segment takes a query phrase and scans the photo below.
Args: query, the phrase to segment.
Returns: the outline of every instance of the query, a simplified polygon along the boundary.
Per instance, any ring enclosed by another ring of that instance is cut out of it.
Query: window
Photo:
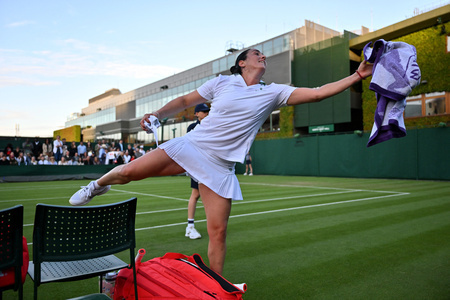
[[[407,104],[405,110],[405,117],[419,117],[432,116],[437,115],[450,114],[450,92],[438,92],[436,93],[424,94],[407,98]]]

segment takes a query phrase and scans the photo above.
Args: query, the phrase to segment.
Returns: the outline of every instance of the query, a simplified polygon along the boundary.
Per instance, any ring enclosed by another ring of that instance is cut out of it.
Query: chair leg
[[[100,289],[99,293],[102,293],[103,291],[103,274],[101,274],[100,277],[100,283],[99,287],[100,285]]]

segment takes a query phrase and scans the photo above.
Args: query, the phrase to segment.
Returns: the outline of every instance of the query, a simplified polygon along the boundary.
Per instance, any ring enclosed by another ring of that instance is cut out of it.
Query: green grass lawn
[[[234,201],[228,231],[228,250],[224,273],[225,278],[234,283],[246,282],[249,288],[243,299],[450,299],[450,183],[430,181],[270,176],[239,176],[245,201]],[[204,237],[198,241],[184,237],[187,215],[187,200],[190,194],[189,178],[184,176],[149,179],[120,186],[113,186],[110,192],[93,200],[92,205],[116,202],[136,196],[138,200],[136,225],[137,247],[146,249],[145,261],[168,252],[199,253],[207,263],[207,238],[205,216],[201,203],[197,206],[196,227]],[[19,204],[24,206],[24,234],[29,242],[30,260],[32,256],[32,235],[35,205],[39,203],[67,205],[71,195],[89,181],[0,183],[0,210]],[[65,299],[98,291],[98,278],[75,282],[43,284],[39,289],[40,299]],[[33,299],[33,284],[28,276],[24,288],[24,299]],[[17,299],[17,293],[7,290],[3,295],[5,299]],[[128,259],[126,252],[119,255],[124,260]]]

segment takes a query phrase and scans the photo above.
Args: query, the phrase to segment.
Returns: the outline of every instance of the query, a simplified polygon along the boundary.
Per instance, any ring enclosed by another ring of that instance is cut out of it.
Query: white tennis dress
[[[211,102],[211,109],[208,116],[193,130],[182,137],[176,138],[164,143],[159,146],[195,180],[207,186],[220,196],[237,200],[242,200],[242,193],[235,172],[235,162],[244,163],[245,156],[249,149],[259,129],[272,111],[287,105],[287,101],[295,87],[273,83],[269,85],[261,84],[247,86],[241,75],[234,75],[226,76],[221,75],[208,81],[197,90],[202,97]]]

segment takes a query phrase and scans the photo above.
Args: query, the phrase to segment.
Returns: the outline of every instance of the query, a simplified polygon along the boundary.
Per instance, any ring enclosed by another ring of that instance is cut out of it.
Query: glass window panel
[[[268,41],[263,44],[263,51],[262,51],[264,55],[269,56],[271,56],[273,53],[273,45],[272,41]]]
[[[426,115],[428,116],[433,115],[444,114],[446,110],[445,103],[445,99],[443,96],[442,98],[438,98],[426,100]]]
[[[273,54],[277,54],[282,52],[283,50],[283,37],[280,37],[273,40]]]
[[[227,56],[227,69],[231,68],[235,63],[235,56],[231,54]]]
[[[422,101],[420,100],[415,100],[411,101],[408,101],[405,110],[405,117],[413,117],[422,116]]]
[[[219,70],[222,71],[227,70],[227,61],[226,57],[219,60]]]
[[[214,73],[218,73],[220,72],[219,65],[219,61],[217,60],[215,61],[213,61],[212,66],[212,72]]]

